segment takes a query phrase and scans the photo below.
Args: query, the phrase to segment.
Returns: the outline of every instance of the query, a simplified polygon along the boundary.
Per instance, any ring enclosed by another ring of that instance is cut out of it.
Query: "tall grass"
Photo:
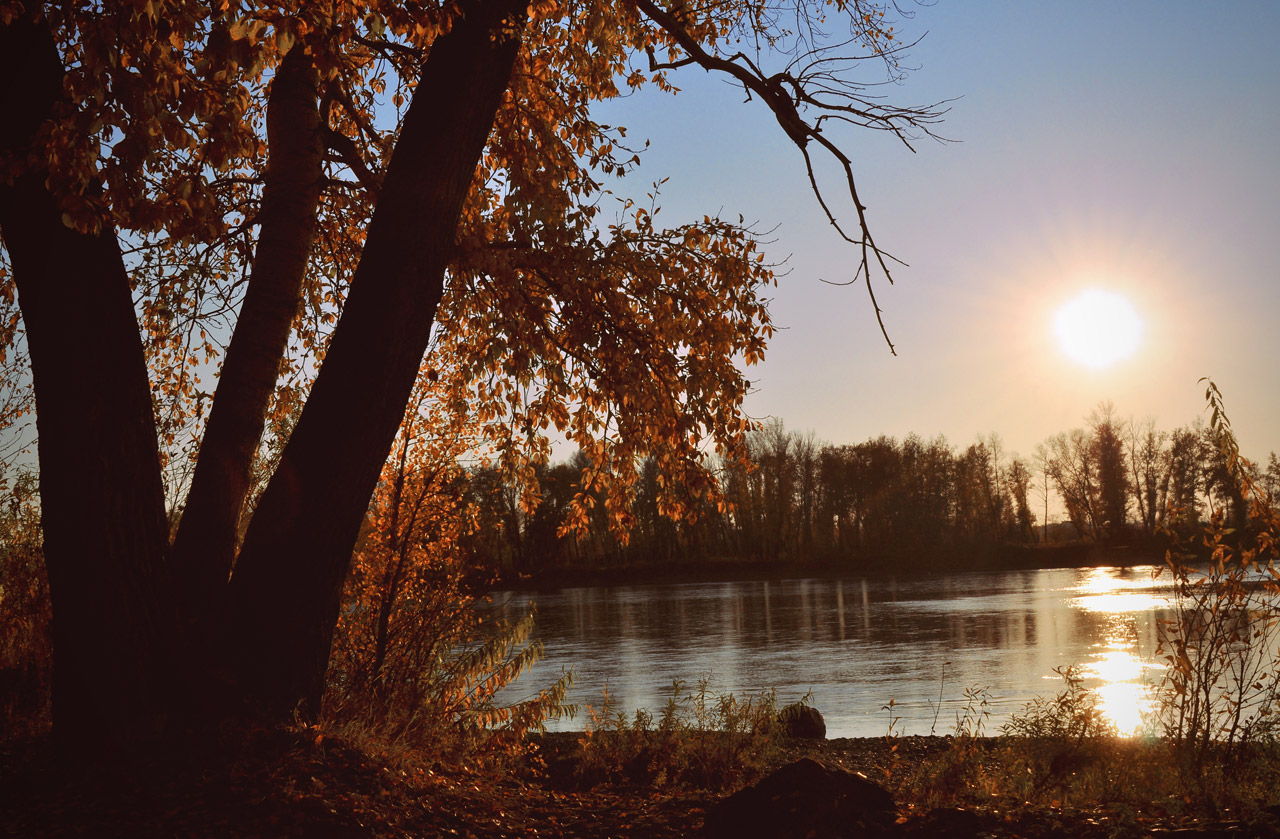
[[[534,617],[532,611],[513,624],[495,620],[484,604],[473,599],[463,601],[459,608],[401,617],[400,631],[377,680],[353,678],[368,650],[349,624],[342,626],[348,634],[335,650],[324,710],[323,727],[365,748],[402,761],[500,766],[524,752],[527,734],[544,730],[547,719],[575,714],[576,708],[563,702],[572,682],[571,670],[523,699],[506,705],[497,697],[542,658],[541,644],[530,640]]]
[[[579,779],[586,784],[611,783],[639,784],[663,788],[729,789],[753,780],[764,771],[781,735],[775,692],[765,691],[738,696],[711,691],[708,679],[702,678],[690,691],[682,680],[673,681],[671,696],[658,716],[642,709],[629,716],[615,709],[607,689],[600,709],[588,708],[588,724],[580,742]]]

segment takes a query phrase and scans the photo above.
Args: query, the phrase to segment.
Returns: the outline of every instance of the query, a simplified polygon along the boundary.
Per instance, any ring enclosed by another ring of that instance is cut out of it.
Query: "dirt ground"
[[[659,790],[633,786],[602,786],[586,789],[573,782],[571,768],[578,735],[550,735],[541,741],[536,767],[498,775],[392,764],[308,731],[261,732],[230,755],[179,758],[125,772],[64,773],[56,771],[50,742],[42,738],[0,750],[0,835],[20,837],[465,837],[579,837],[586,839],[698,836],[706,813],[725,793]],[[1000,808],[994,805],[976,809],[982,828],[975,836],[1063,839],[1070,837],[1168,836],[1177,838],[1280,836],[1271,820],[1203,822],[1107,808]],[[786,741],[769,759],[776,766],[807,756],[863,773],[877,781],[888,752],[881,739],[838,739],[825,741]],[[898,742],[898,767],[901,772],[948,747],[945,738],[911,738]],[[955,835],[920,832],[929,814],[901,803],[904,835]]]

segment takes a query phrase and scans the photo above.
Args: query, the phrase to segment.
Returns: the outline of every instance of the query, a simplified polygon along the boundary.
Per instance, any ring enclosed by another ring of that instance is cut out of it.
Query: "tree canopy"
[[[830,221],[860,254],[853,282],[888,276],[892,258],[875,243],[834,123],[889,131],[906,141],[931,131],[941,108],[904,108],[881,99],[874,86],[901,74],[897,7],[869,0],[821,2],[491,0],[301,3],[160,1],[102,4],[0,1],[0,234],[0,344],[13,402],[5,418],[36,411],[45,551],[55,606],[56,722],[65,738],[131,736],[192,714],[285,713],[318,697],[351,548],[416,382],[426,376],[452,414],[465,417],[509,474],[532,476],[554,429],[585,452],[579,515],[598,497],[622,526],[635,478],[631,463],[650,455],[673,480],[659,501],[670,516],[684,511],[676,486],[709,489],[703,452],[740,450],[750,425],[739,410],[750,383],[739,365],[758,362],[772,330],[764,291],[775,278],[755,231],[741,220],[708,217],[665,227],[655,191],[647,203],[613,198],[610,180],[633,172],[641,159],[623,127],[597,123],[590,105],[649,84],[670,91],[685,66],[723,74],[772,112],[807,164],[811,185]],[[854,223],[843,223],[810,158],[820,152],[838,162]],[[259,449],[273,428],[283,441],[268,475]],[[858,77],[868,58],[881,70]]]

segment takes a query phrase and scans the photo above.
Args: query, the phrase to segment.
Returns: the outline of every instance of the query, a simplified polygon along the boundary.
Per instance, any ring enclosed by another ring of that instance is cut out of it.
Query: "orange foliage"
[[[741,457],[751,424],[740,411],[749,383],[742,368],[760,362],[773,329],[764,295],[776,277],[756,234],[740,217],[660,223],[657,188],[641,203],[616,198],[608,187],[640,162],[624,127],[597,123],[591,105],[647,84],[674,92],[673,74],[689,64],[722,74],[769,108],[803,157],[816,198],[834,229],[860,254],[851,282],[870,282],[893,259],[872,241],[850,161],[823,129],[840,122],[908,138],[940,114],[890,106],[852,78],[861,58],[876,58],[896,76],[895,34],[879,0],[677,0],[669,8],[648,0],[280,0],[137,0],[127,3],[1,1],[0,33],[40,35],[39,90],[17,102],[22,121],[0,139],[0,180],[57,205],[39,221],[41,234],[114,233],[124,271],[107,234],[81,255],[131,287],[146,359],[171,516],[186,516],[168,553],[161,529],[109,562],[124,569],[143,556],[150,572],[171,561],[188,602],[129,589],[136,604],[214,613],[225,599],[212,591],[229,580],[237,621],[228,643],[245,687],[279,709],[316,696],[337,582],[345,568],[361,507],[422,349],[434,338],[434,355],[377,494],[355,561],[333,671],[336,686],[407,708],[434,703],[436,718],[469,718],[475,727],[534,718],[493,707],[493,690],[533,659],[536,647],[514,652],[523,628],[486,637],[471,603],[475,580],[459,557],[476,518],[459,495],[459,456],[478,451],[523,485],[526,513],[537,503],[536,473],[559,435],[583,452],[580,482],[565,531],[602,519],[624,540],[641,460],[650,458],[661,476],[655,507],[675,519],[718,501],[711,456]],[[0,377],[13,400],[0,406],[0,426],[28,411],[24,331],[7,250],[0,250]],[[158,507],[151,462],[147,403],[139,385],[137,400],[95,396],[128,412],[102,439],[133,441],[122,453],[145,505]],[[256,520],[244,526],[245,485],[264,481],[296,416],[300,432],[292,437],[308,516],[289,516],[295,471],[272,479]],[[840,226],[814,175],[811,148],[835,157],[857,226]],[[336,330],[354,336],[333,389],[301,415]],[[59,309],[33,294],[26,312],[33,329],[43,316],[56,340],[37,349],[58,360],[83,336],[59,333]],[[113,531],[161,521],[134,504],[136,523],[93,500],[100,515],[89,546],[125,544]],[[73,364],[45,382],[41,405],[75,418]],[[66,609],[85,672],[106,673],[94,628]],[[45,487],[77,487],[76,464],[99,462],[71,446],[68,434]],[[209,496],[182,507],[202,442],[208,456]],[[320,167],[318,209],[313,209],[314,168],[295,184],[275,166],[310,154]],[[300,573],[317,584],[284,620],[274,606]],[[358,437],[344,399],[364,384],[362,443],[343,449],[341,436]],[[202,440],[214,399],[232,413],[235,432]],[[391,276],[378,302],[344,311],[352,282],[371,288]],[[214,393],[233,332],[246,360]],[[100,319],[121,349],[135,326],[126,313]],[[366,254],[366,237],[382,195],[380,222],[397,232]],[[59,528],[82,512],[70,489],[58,497]],[[406,177],[382,189],[394,155]],[[42,263],[35,237],[23,237],[30,264]],[[266,444],[253,476],[248,464],[257,436]],[[488,105],[438,93],[474,90]],[[113,465],[94,474],[105,485],[123,471]],[[74,568],[71,549],[50,566]],[[275,390],[265,419],[262,404],[274,376]],[[828,38],[829,17],[848,28]]]
[[[674,91],[670,78],[685,34],[716,55],[735,55],[744,41],[786,55],[834,15],[845,16],[855,43],[894,66],[893,27],[880,4],[861,0],[796,5],[794,19],[780,7],[756,1],[679,3],[681,34],[657,24],[633,3],[534,1],[514,74],[468,199],[440,313],[441,345],[458,356],[449,398],[467,400],[508,472],[528,478],[546,455],[546,433],[568,436],[589,458],[583,488],[604,487],[609,475],[627,477],[600,496],[615,519],[626,506],[635,459],[652,454],[675,485],[709,488],[702,462],[704,451],[738,452],[748,426],[738,410],[749,383],[736,364],[759,362],[772,329],[761,291],[775,279],[750,228],[710,217],[668,228],[659,225],[656,204],[612,203],[604,180],[628,174],[639,163],[623,129],[592,120],[590,105],[646,83]],[[66,63],[68,102],[42,130],[42,161],[0,160],[0,174],[10,178],[32,163],[47,164],[67,222],[85,230],[113,224],[126,244],[175,502],[184,487],[255,248],[255,225],[266,165],[265,104],[275,69],[288,49],[308,49],[321,82],[320,102],[329,150],[319,224],[288,355],[281,364],[276,422],[305,396],[341,309],[423,54],[462,7],[441,2],[214,3],[152,0],[126,4],[51,3],[45,8]],[[9,275],[0,263],[0,345],[22,344]],[[687,507],[671,494],[663,505],[678,517]],[[0,15],[9,20],[18,6],[4,1]]]
[[[23,472],[13,476],[0,475],[0,490],[6,494],[5,503],[0,508],[0,725],[1,739],[34,733],[48,725],[50,692],[52,678],[49,589],[41,553],[40,518],[36,481],[33,475]]]
[[[466,544],[479,526],[465,490],[466,475],[458,460],[472,452],[480,437],[466,415],[453,412],[459,403],[442,398],[447,392],[437,369],[426,366],[370,508],[348,577],[331,661],[326,706],[331,720],[353,723],[383,740],[401,740],[442,753],[517,742],[524,730],[540,727],[546,716],[567,711],[562,703],[569,678],[565,677],[529,699],[507,706],[497,700],[498,693],[541,657],[541,645],[529,642],[532,614],[513,626],[494,622],[485,595],[491,569],[472,566]]]

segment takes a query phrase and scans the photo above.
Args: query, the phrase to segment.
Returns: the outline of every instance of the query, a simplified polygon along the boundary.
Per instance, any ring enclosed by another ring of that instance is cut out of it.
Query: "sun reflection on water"
[[[1101,653],[1096,659],[1088,664],[1085,669],[1086,674],[1107,683],[1136,681],[1142,677],[1146,668],[1142,660],[1129,649],[1113,647]]]
[[[1101,684],[1094,689],[1100,698],[1099,706],[1105,716],[1111,721],[1119,735],[1125,737],[1135,736],[1144,728],[1146,717],[1155,705],[1153,686],[1129,682]]]
[[[1155,578],[1124,578],[1117,569],[1094,568],[1077,589],[1078,596],[1071,601],[1072,606],[1089,612],[1108,616],[1111,630],[1103,643],[1098,644],[1092,660],[1081,663],[1081,672],[1087,687],[1098,696],[1100,708],[1121,736],[1135,736],[1144,726],[1144,717],[1155,707],[1154,688],[1150,674],[1161,667],[1141,657],[1137,639],[1136,616],[1159,608],[1167,604],[1167,597],[1158,588]]]
[[[1168,599],[1157,587],[1157,580],[1153,577],[1122,579],[1120,570],[1109,568],[1089,568],[1089,575],[1076,589],[1080,594],[1072,602],[1072,606],[1092,612],[1112,614],[1146,612],[1164,605]]]
[[[1109,638],[1107,648],[1097,653],[1095,659],[1082,665],[1082,673],[1093,692],[1098,696],[1100,709],[1121,736],[1134,736],[1142,729],[1145,717],[1154,707],[1154,688],[1145,677],[1155,667],[1137,655],[1130,640]]]

